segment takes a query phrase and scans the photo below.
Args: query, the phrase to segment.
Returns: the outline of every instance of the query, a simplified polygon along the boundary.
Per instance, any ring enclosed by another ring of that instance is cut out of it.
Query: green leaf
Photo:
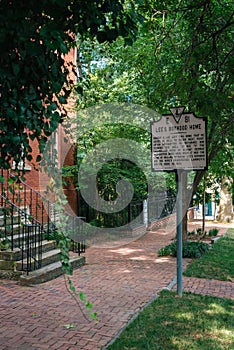
[[[27,156],[27,160],[30,161],[32,161],[33,158],[31,154],[28,154]]]
[[[85,293],[81,291],[79,295],[80,296],[80,300],[84,302],[86,302],[86,297]]]
[[[71,280],[72,279],[68,279],[69,286],[71,291],[76,295],[77,294],[76,289]]]
[[[8,179],[8,184],[10,185],[14,184],[14,182],[18,179],[14,176],[13,176],[9,178]]]
[[[58,99],[61,104],[66,104],[67,103],[67,99],[63,96],[59,96]]]
[[[38,155],[36,158],[36,162],[40,162],[42,158],[41,155]]]
[[[89,310],[93,308],[93,304],[89,302],[87,302],[86,305],[86,309]]]
[[[12,65],[12,69],[15,76],[17,77],[20,71],[20,65],[18,64],[13,63]]]
[[[97,314],[97,313],[94,312],[93,314],[91,311],[90,316],[91,316],[93,320],[98,321],[99,321]]]

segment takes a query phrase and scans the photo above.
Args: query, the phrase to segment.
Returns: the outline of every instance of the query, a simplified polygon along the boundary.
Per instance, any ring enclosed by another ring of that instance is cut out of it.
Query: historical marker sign
[[[182,297],[182,225],[182,221],[184,216],[182,203],[183,193],[185,193],[185,186],[183,186],[183,178],[184,170],[198,170],[207,168],[207,123],[205,118],[198,118],[192,113],[184,113],[184,107],[171,108],[172,115],[163,115],[161,119],[151,123],[152,147],[152,169],[155,171],[177,171],[177,287],[178,295]]]
[[[152,143],[152,169],[155,171],[191,170],[207,169],[207,147],[206,143],[207,135],[206,127],[207,123],[205,118],[196,117],[193,113],[183,113],[185,107],[171,108],[172,114],[170,115],[163,115],[161,119],[151,123]]]

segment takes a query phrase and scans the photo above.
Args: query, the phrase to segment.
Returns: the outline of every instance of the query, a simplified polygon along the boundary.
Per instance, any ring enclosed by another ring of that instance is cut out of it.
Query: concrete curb
[[[124,327],[122,327],[111,341],[103,347],[102,346],[101,350],[106,350],[108,347],[109,346],[113,344],[114,342],[122,333],[138,316],[143,310],[160,297],[160,293],[159,293],[146,303],[143,307],[138,310],[126,324]],[[171,290],[174,286],[176,284],[177,278],[175,277],[168,285],[168,286],[163,288],[161,291],[166,290]]]

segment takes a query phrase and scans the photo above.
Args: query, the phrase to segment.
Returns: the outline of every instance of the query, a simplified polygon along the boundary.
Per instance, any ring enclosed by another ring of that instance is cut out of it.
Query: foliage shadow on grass
[[[194,295],[189,293],[184,293],[183,298],[178,297],[175,292],[163,291],[160,295],[160,297],[142,311],[139,315],[123,332],[114,343],[107,348],[109,350],[186,350],[221,350],[234,348],[234,336],[233,332],[234,326],[234,301],[207,296]]]
[[[232,238],[231,231],[227,235],[221,238],[213,244],[211,249],[199,259],[192,261],[188,266],[184,274],[185,276],[192,277],[213,279],[225,281],[233,281],[234,277],[234,238]]]

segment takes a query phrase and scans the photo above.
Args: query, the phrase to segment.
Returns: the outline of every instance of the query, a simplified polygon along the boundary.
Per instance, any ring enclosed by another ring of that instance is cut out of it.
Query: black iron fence
[[[79,203],[80,213],[86,217],[87,222],[95,226],[102,227],[119,227],[134,222],[134,225],[137,226],[143,224],[147,220],[148,224],[153,221],[158,220],[171,214],[175,211],[175,206],[176,198],[172,195],[162,195],[158,197],[150,197],[144,201],[135,201],[130,202],[124,209],[118,212],[112,213],[104,213],[95,209],[90,207],[81,197]],[[143,209],[144,205],[144,202],[146,207],[145,214]]]
[[[118,212],[111,213],[105,213],[97,210],[91,207],[81,198],[79,205],[79,210],[81,215],[86,217],[86,222],[94,226],[101,227],[118,227],[123,226],[135,220],[139,224],[143,223],[143,202],[132,202],[127,205],[124,209]]]
[[[167,216],[175,212],[176,208],[175,206],[176,202],[176,197],[173,195],[168,195],[164,194],[157,197],[150,197],[147,199],[148,215],[148,222],[152,222],[156,220],[158,220]]]

